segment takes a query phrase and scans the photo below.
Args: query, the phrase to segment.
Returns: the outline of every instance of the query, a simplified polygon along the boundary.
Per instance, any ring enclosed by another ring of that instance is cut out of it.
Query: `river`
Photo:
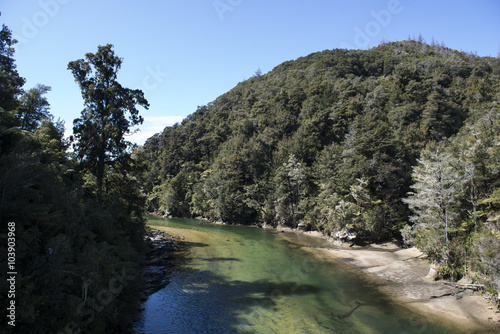
[[[188,249],[185,259],[171,278],[171,283],[150,297],[145,303],[141,318],[135,329],[137,333],[159,334],[166,333],[316,333],[457,333],[457,330],[430,321],[392,302],[359,273],[353,272],[352,268],[340,262],[324,261],[305,251],[303,247],[287,241],[278,234],[265,230],[251,227],[211,225],[200,221],[187,219],[168,219],[150,218],[149,224],[183,240]]]

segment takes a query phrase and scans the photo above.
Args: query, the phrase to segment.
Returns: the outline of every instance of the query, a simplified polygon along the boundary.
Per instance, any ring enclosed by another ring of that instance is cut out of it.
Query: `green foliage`
[[[497,230],[493,231],[489,230],[484,230],[479,233],[475,233],[472,237],[472,257],[473,259],[471,265],[474,271],[487,278],[487,283],[497,289],[500,288],[499,283],[500,285],[500,234]]]
[[[449,250],[446,245],[445,236],[442,229],[439,230],[435,229],[423,229],[417,231],[413,240],[412,240],[415,246],[425,252],[431,261],[438,262],[443,261],[443,259],[448,259],[449,255]]]
[[[68,143],[63,139],[64,129],[62,122],[54,122],[43,93],[48,87],[41,85],[20,97],[12,85],[22,82],[14,68],[9,31],[4,27],[0,36],[2,40],[2,84],[1,97],[0,122],[0,236],[6,237],[8,223],[15,222],[16,254],[16,330],[25,333],[74,332],[85,333],[129,333],[132,317],[138,309],[138,298],[141,287],[140,263],[144,252],[144,213],[145,199],[132,172],[138,168],[138,163],[125,154],[108,167],[101,204],[95,201],[97,182],[92,169],[88,169],[67,152]],[[8,300],[4,297],[1,304],[0,316],[5,320]],[[0,282],[0,293],[6,297],[9,288],[6,279]],[[0,332],[9,333],[12,329],[3,321]],[[7,257],[1,257],[0,264],[1,268],[7,268]],[[2,242],[0,248],[3,254],[7,254],[7,242]]]
[[[7,111],[13,111],[18,107],[19,103],[18,98],[23,92],[22,87],[25,83],[25,79],[21,77],[16,69],[15,61],[13,57],[14,53],[14,46],[17,41],[12,39],[12,32],[3,24],[0,33],[0,109]]]
[[[22,274],[17,277],[17,326],[27,333],[45,333],[51,329],[62,330],[74,321],[83,332],[94,332],[99,325],[110,329],[118,322],[106,318],[116,309],[135,302],[134,283],[130,281],[130,289],[114,298],[113,302],[98,314],[93,322],[85,323],[77,309],[82,307],[82,284],[88,283],[88,295],[95,299],[100,291],[107,288],[116,272],[138,270],[137,265],[131,263],[139,261],[142,248],[143,204],[136,183],[131,183],[121,178],[111,185],[116,200],[106,208],[97,207],[93,196],[85,192],[80,174],[75,172],[76,167],[68,158],[65,143],[61,141],[62,133],[51,121],[44,121],[34,134],[25,134],[16,142],[14,152],[2,154],[0,167],[2,196],[0,204],[2,233],[6,232],[7,222],[16,222],[16,257],[17,271]],[[0,291],[6,295],[6,285],[3,281],[0,285]],[[2,259],[2,266],[6,267],[6,259]],[[2,251],[7,252],[3,243]]]
[[[464,267],[462,266],[455,266],[457,265],[447,263],[439,267],[438,273],[439,277],[441,277],[450,280],[454,280],[456,281],[460,279],[467,274]]]
[[[244,223],[257,222],[295,226],[302,222],[328,234],[345,228],[357,232],[361,240],[372,241],[401,236],[399,230],[409,221],[410,209],[402,202],[413,185],[412,168],[417,165],[422,150],[430,143],[461,136],[461,131],[497,107],[492,104],[495,96],[499,96],[499,59],[473,56],[434,45],[405,41],[385,44],[367,51],[330,50],[317,53],[281,64],[268,73],[248,79],[206,106],[201,107],[179,125],[167,128],[147,141],[139,151],[148,166],[140,177],[144,181],[151,211],[166,211],[175,214],[204,216],[213,220]],[[489,152],[479,149],[474,151],[475,195],[452,196],[454,203],[448,235],[452,239],[456,227],[469,214],[461,210],[453,211],[465,202],[476,203],[476,220],[480,214],[480,209],[491,210],[478,192],[491,195],[492,167],[481,162]],[[360,185],[362,179],[366,200],[356,199],[352,188]],[[199,166],[192,178],[186,181],[193,165]],[[495,136],[491,132],[481,140],[491,142]],[[290,174],[291,169],[299,170],[300,179]],[[465,178],[459,166],[455,166],[461,180]],[[446,152],[460,162],[457,152]],[[462,194],[462,182],[454,189]],[[172,209],[182,204],[182,210]]]
[[[405,200],[414,212],[412,219],[413,226],[403,229],[405,239],[421,248],[428,254],[433,261],[444,262],[441,269],[443,277],[457,279],[466,274],[476,281],[485,284],[492,291],[497,291],[500,278],[498,258],[500,253],[499,224],[499,204],[498,197],[500,182],[498,171],[499,152],[498,145],[500,126],[500,114],[497,102],[486,100],[465,103],[476,107],[458,133],[439,144],[439,153],[434,149],[435,159],[428,159],[433,154],[427,150],[423,152],[422,156],[414,170],[414,192]],[[498,92],[500,86],[496,84],[491,86],[488,90]],[[447,247],[439,247],[439,235],[446,236],[441,242]],[[442,166],[440,175],[436,173],[438,164]],[[474,69],[473,73],[477,74],[478,70]],[[489,71],[481,70],[483,74]],[[421,186],[427,183],[428,187]],[[477,77],[470,80],[476,81]]]
[[[281,224],[286,225],[296,226],[303,215],[299,207],[306,194],[306,171],[302,163],[297,160],[293,153],[285,164],[284,162],[281,167],[277,169],[274,181],[276,185],[275,195],[276,199],[275,204],[276,216],[279,220]]]
[[[36,87],[31,89],[20,97],[20,104],[16,113],[16,114],[20,120],[22,130],[33,131],[38,127],[43,120],[50,117],[49,109],[50,105],[47,100],[43,95],[50,91],[51,87],[39,84]]]
[[[441,257],[436,258],[437,261],[448,261],[449,243],[449,232],[452,227],[456,226],[458,217],[455,194],[458,188],[457,184],[461,181],[459,177],[458,172],[453,166],[457,164],[450,154],[445,153],[442,148],[433,148],[434,144],[430,147],[423,151],[418,164],[414,169],[412,176],[415,183],[411,186],[414,192],[411,192],[409,198],[403,200],[415,214],[409,219],[415,224],[414,228],[424,230],[443,231],[446,250]]]
[[[126,159],[128,155],[127,149],[131,143],[125,140],[124,136],[130,133],[132,127],[143,122],[136,105],[139,105],[147,109],[149,105],[142,91],[122,87],[117,81],[117,73],[121,66],[123,60],[115,55],[111,44],[104,46],[99,46],[96,54],[87,53],[85,58],[70,62],[67,67],[72,73],[82,92],[85,108],[82,112],[82,116],[74,121],[74,148],[78,158],[91,170],[96,177],[96,196],[99,203],[103,201],[104,183],[107,172],[106,168],[113,165],[122,159]]]

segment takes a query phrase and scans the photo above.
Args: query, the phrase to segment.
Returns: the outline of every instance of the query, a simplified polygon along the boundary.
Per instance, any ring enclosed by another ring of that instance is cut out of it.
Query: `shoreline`
[[[416,314],[415,321],[420,326],[426,326],[425,319],[446,323],[450,327],[470,333],[500,333],[500,313],[479,293],[453,287],[446,285],[444,281],[437,281],[428,277],[430,266],[422,252],[415,248],[402,248],[394,243],[373,244],[366,246],[353,246],[330,238],[317,231],[305,231],[288,228],[275,228],[263,227],[268,231],[276,233],[278,237],[297,246],[323,261],[341,264],[346,268],[351,269],[353,274],[361,277],[383,293],[391,300]],[[181,238],[175,233],[166,233],[160,226],[148,226],[154,230],[159,231],[172,241]],[[168,285],[168,272],[166,280],[161,283]]]
[[[446,285],[444,281],[435,281],[433,277],[428,276],[431,267],[420,250],[413,248],[401,248],[394,243],[372,244],[365,247],[357,246],[351,247],[327,237],[316,231],[304,231],[288,229],[275,229],[280,232],[279,237],[298,246],[323,260],[342,264],[352,269],[354,274],[361,275],[392,300],[399,304],[420,315],[419,322],[425,326],[425,318],[445,322],[455,328],[473,333],[500,333],[500,312],[479,293]]]
[[[141,304],[147,300],[149,296],[163,288],[170,283],[170,278],[175,267],[176,259],[178,255],[179,246],[173,237],[160,230],[150,226],[147,226],[145,240],[147,247],[144,262],[142,268],[142,275],[144,282],[144,289],[141,294],[140,299]]]

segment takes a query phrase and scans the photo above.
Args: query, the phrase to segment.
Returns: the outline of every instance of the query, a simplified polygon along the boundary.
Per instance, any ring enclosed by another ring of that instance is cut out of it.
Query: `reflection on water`
[[[171,233],[184,236],[189,248],[186,262],[174,274],[169,285],[151,296],[145,303],[141,321],[136,326],[137,333],[356,333],[457,333],[413,314],[399,306],[392,304],[370,284],[353,275],[340,264],[324,263],[265,230],[247,227],[201,225],[197,220],[155,219],[150,223],[163,225],[169,228]]]

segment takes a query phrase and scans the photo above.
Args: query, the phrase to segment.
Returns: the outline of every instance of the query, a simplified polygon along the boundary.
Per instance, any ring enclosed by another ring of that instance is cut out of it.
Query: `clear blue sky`
[[[378,45],[381,40],[394,41],[421,34],[428,43],[433,38],[451,48],[476,53],[481,56],[497,56],[500,49],[500,0],[453,0],[437,1],[415,0],[361,0],[355,1],[315,0],[165,0],[120,1],[100,0],[0,0],[0,22],[8,26],[18,40],[15,57],[20,74],[27,79],[26,90],[40,83],[53,87],[48,96],[53,115],[66,121],[67,132],[72,130],[72,120],[80,116],[83,105],[80,91],[67,67],[68,62],[82,58],[88,52],[96,52],[98,45],[113,44],[117,55],[125,59],[118,78],[122,86],[142,89],[150,103],[150,110],[142,113],[146,120],[139,133],[132,138],[140,144],[149,136],[193,113],[198,106],[207,104],[254,74],[259,67],[264,74],[283,62],[326,49],[345,48],[365,49]]]

